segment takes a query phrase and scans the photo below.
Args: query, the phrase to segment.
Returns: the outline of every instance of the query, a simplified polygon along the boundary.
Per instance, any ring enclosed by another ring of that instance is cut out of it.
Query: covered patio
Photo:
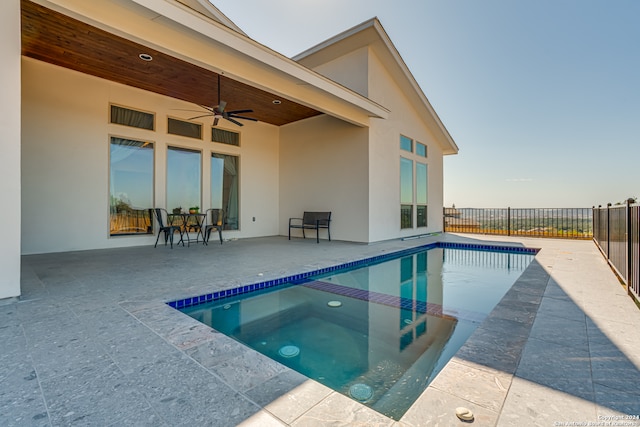
[[[383,426],[462,425],[455,416],[455,408],[462,405],[474,411],[477,426],[551,425],[563,422],[599,422],[640,413],[640,329],[640,311],[626,293],[592,242],[543,239],[492,238],[443,234],[421,239],[364,244],[293,239],[268,237],[175,248],[146,246],[22,256],[21,300],[0,306],[2,351],[0,369],[0,424],[6,426],[37,425],[212,425],[307,426],[340,425]],[[534,247],[542,250],[504,298],[400,421],[393,421],[263,356],[167,306],[165,302],[303,272],[425,244],[435,240]]]

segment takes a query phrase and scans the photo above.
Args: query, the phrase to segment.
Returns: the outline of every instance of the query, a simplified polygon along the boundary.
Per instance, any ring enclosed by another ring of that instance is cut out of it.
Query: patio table
[[[186,236],[187,244],[189,247],[191,240],[189,233],[189,228],[195,227],[197,228],[196,237],[196,243],[199,243],[199,237],[201,235],[204,243],[203,227],[206,216],[204,213],[181,213],[179,214],[167,214],[167,219],[170,225],[174,225],[176,219],[181,219],[181,224],[175,224],[180,226],[184,230],[178,243],[182,242],[184,247],[184,236]],[[190,221],[192,217],[194,221]]]

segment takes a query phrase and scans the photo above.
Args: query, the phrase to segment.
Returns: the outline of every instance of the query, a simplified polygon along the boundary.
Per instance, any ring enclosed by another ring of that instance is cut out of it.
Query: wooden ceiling
[[[26,0],[21,1],[22,55],[98,77],[197,104],[213,107],[218,103],[217,79],[219,74],[115,35]],[[278,126],[321,114],[315,110],[221,75],[220,80],[220,98],[228,103],[225,110],[252,109],[253,113],[242,114]],[[153,61],[144,61],[138,57],[144,53],[152,56]],[[272,104],[275,99],[281,100],[281,105]]]

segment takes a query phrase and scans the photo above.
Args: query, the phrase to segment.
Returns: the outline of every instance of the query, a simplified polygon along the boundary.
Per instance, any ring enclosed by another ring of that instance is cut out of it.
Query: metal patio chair
[[[165,245],[166,246],[168,239],[170,242],[171,248],[173,248],[173,237],[175,232],[178,231],[180,234],[180,241],[183,241],[182,234],[183,233],[181,225],[165,224],[163,217],[168,219],[168,213],[165,209],[159,208],[155,208],[153,209],[158,225],[158,234],[154,248],[156,247],[160,237],[160,233],[164,233],[164,237]]]
[[[217,231],[219,235],[219,239],[221,244],[223,243],[222,233],[222,229],[224,225],[224,209],[207,209],[206,214],[204,232],[204,244],[207,245],[212,231]]]

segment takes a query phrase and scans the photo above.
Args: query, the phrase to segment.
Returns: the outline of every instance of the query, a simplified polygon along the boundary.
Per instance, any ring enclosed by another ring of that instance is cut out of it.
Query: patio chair
[[[180,225],[176,225],[170,224],[165,225],[163,215],[166,219],[168,214],[166,210],[161,208],[155,208],[153,209],[158,225],[158,234],[154,248],[156,247],[161,233],[164,233],[165,247],[169,239],[171,247],[173,249],[173,237],[175,232],[178,231],[180,234],[180,241],[182,241],[182,229]]]
[[[221,244],[223,243],[222,233],[222,229],[224,225],[224,209],[208,209],[206,212],[206,217],[205,221],[206,223],[204,231],[204,244],[208,245],[209,238],[212,231],[217,231],[219,235],[219,239]]]

